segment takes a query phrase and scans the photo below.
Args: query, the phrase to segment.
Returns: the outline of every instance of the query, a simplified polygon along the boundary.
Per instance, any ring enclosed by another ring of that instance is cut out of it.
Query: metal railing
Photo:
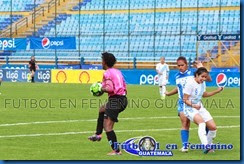
[[[43,7],[41,7],[39,8],[32,13],[32,25],[34,22],[35,18],[41,15],[44,16],[45,14],[45,8]]]
[[[39,65],[56,65],[56,69],[59,64],[65,64],[69,65],[70,64],[74,64],[83,65],[88,63],[91,64],[101,64],[101,58],[95,57],[81,57],[77,56],[69,57],[59,56],[61,57],[49,56],[36,56],[36,60]],[[160,58],[161,57],[117,57],[117,66],[124,68],[131,67],[129,68],[147,67],[151,67],[149,68],[155,67],[155,64],[159,62]],[[5,56],[0,58],[0,63],[3,64],[9,65],[20,64],[27,64],[31,57],[27,56]],[[176,57],[166,57],[166,62],[169,63],[169,66],[176,66]],[[193,59],[189,57],[187,59],[191,64],[193,60]]]
[[[17,35],[20,28],[24,26],[28,27],[28,24],[31,22],[33,24],[35,23],[34,19],[41,15],[44,16],[45,16],[45,11],[51,12],[50,11],[50,10],[55,4],[60,5],[60,3],[61,1],[65,2],[66,0],[51,0],[47,5],[45,8],[44,4],[42,7],[41,5],[35,8],[34,9],[34,10],[30,12],[30,16],[27,16],[23,18],[18,21],[13,23],[13,24],[8,26],[8,27],[1,31],[0,30],[0,34],[3,38],[4,37],[8,36],[11,37],[15,34]]]

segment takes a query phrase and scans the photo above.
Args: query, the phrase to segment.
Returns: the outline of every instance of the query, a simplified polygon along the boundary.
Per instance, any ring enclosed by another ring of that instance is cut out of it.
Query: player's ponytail
[[[207,73],[208,74],[209,73],[206,68],[202,67],[200,67],[200,69],[199,67],[195,73],[194,72],[194,76],[195,78],[198,74],[198,76],[202,74],[203,73]]]

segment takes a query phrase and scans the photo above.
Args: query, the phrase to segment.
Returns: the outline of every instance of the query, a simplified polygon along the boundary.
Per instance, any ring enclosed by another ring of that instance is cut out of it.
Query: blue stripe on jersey
[[[178,112],[182,112],[183,110],[183,104],[184,106],[183,98],[184,94],[183,93],[183,88],[182,84],[177,84],[179,97],[180,97],[178,101]],[[196,69],[190,69],[186,70],[184,73],[178,72],[175,76],[175,80],[179,79],[180,78],[184,78],[190,76],[194,76],[194,71],[195,73]]]
[[[181,78],[187,77],[190,76],[194,76],[194,72],[192,70],[188,70],[183,73],[179,72],[175,75],[175,80]]]
[[[177,86],[179,90],[179,94],[181,99],[183,99],[183,86],[180,84],[177,85]]]

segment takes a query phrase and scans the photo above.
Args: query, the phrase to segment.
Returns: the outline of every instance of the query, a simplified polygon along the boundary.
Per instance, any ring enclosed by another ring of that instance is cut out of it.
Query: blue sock
[[[181,136],[182,144],[185,148],[185,144],[189,143],[188,142],[189,136],[189,130],[181,130]]]

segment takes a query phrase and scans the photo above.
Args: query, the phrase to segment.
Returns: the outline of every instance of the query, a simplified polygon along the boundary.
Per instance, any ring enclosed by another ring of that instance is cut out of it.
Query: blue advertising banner
[[[2,81],[13,82],[29,82],[28,80],[28,76],[30,76],[30,74],[29,70],[24,70],[18,69],[20,70],[14,69],[1,69],[0,72],[0,79],[4,80]],[[35,81],[35,82],[39,82],[48,83],[51,81],[51,75],[50,70],[37,70],[34,77]]]
[[[27,42],[26,38],[0,38],[0,50],[4,51],[5,50],[25,50],[27,46]]]
[[[84,64],[83,66],[82,64],[82,69],[95,70],[101,70],[102,69],[102,65],[86,64]]]
[[[239,41],[240,39],[240,34],[224,34],[220,35],[198,35],[197,38],[198,41],[215,41],[219,40],[228,41]]]
[[[29,38],[30,40],[30,49],[76,49],[76,38],[74,37],[50,37],[38,38],[32,37],[34,38]]]
[[[78,63],[77,65],[58,65],[58,69],[81,69],[81,67]]]
[[[3,64],[5,65],[1,65],[0,68],[3,69],[28,69],[28,64],[24,65],[16,64]],[[49,70],[50,69],[54,69],[57,67],[54,65],[38,65],[39,69],[43,69],[41,70],[48,69]]]
[[[221,37],[218,35],[199,35],[198,38],[198,40],[205,41],[213,41],[220,40]]]
[[[155,70],[122,70],[122,72],[125,78],[126,83],[129,84],[149,85],[158,85],[158,76]],[[210,74],[212,78],[212,82],[206,82],[207,86],[212,86],[235,87],[240,87],[240,72],[210,72]],[[179,71],[175,70],[170,70],[169,79],[169,81],[168,85],[175,85],[175,74]]]
[[[219,40],[227,40],[225,41],[230,40],[240,40],[240,35],[232,34],[223,34],[222,36],[221,34],[221,39]]]
[[[211,70],[211,72],[240,72],[239,68],[238,67],[226,68],[216,68],[212,67]]]

